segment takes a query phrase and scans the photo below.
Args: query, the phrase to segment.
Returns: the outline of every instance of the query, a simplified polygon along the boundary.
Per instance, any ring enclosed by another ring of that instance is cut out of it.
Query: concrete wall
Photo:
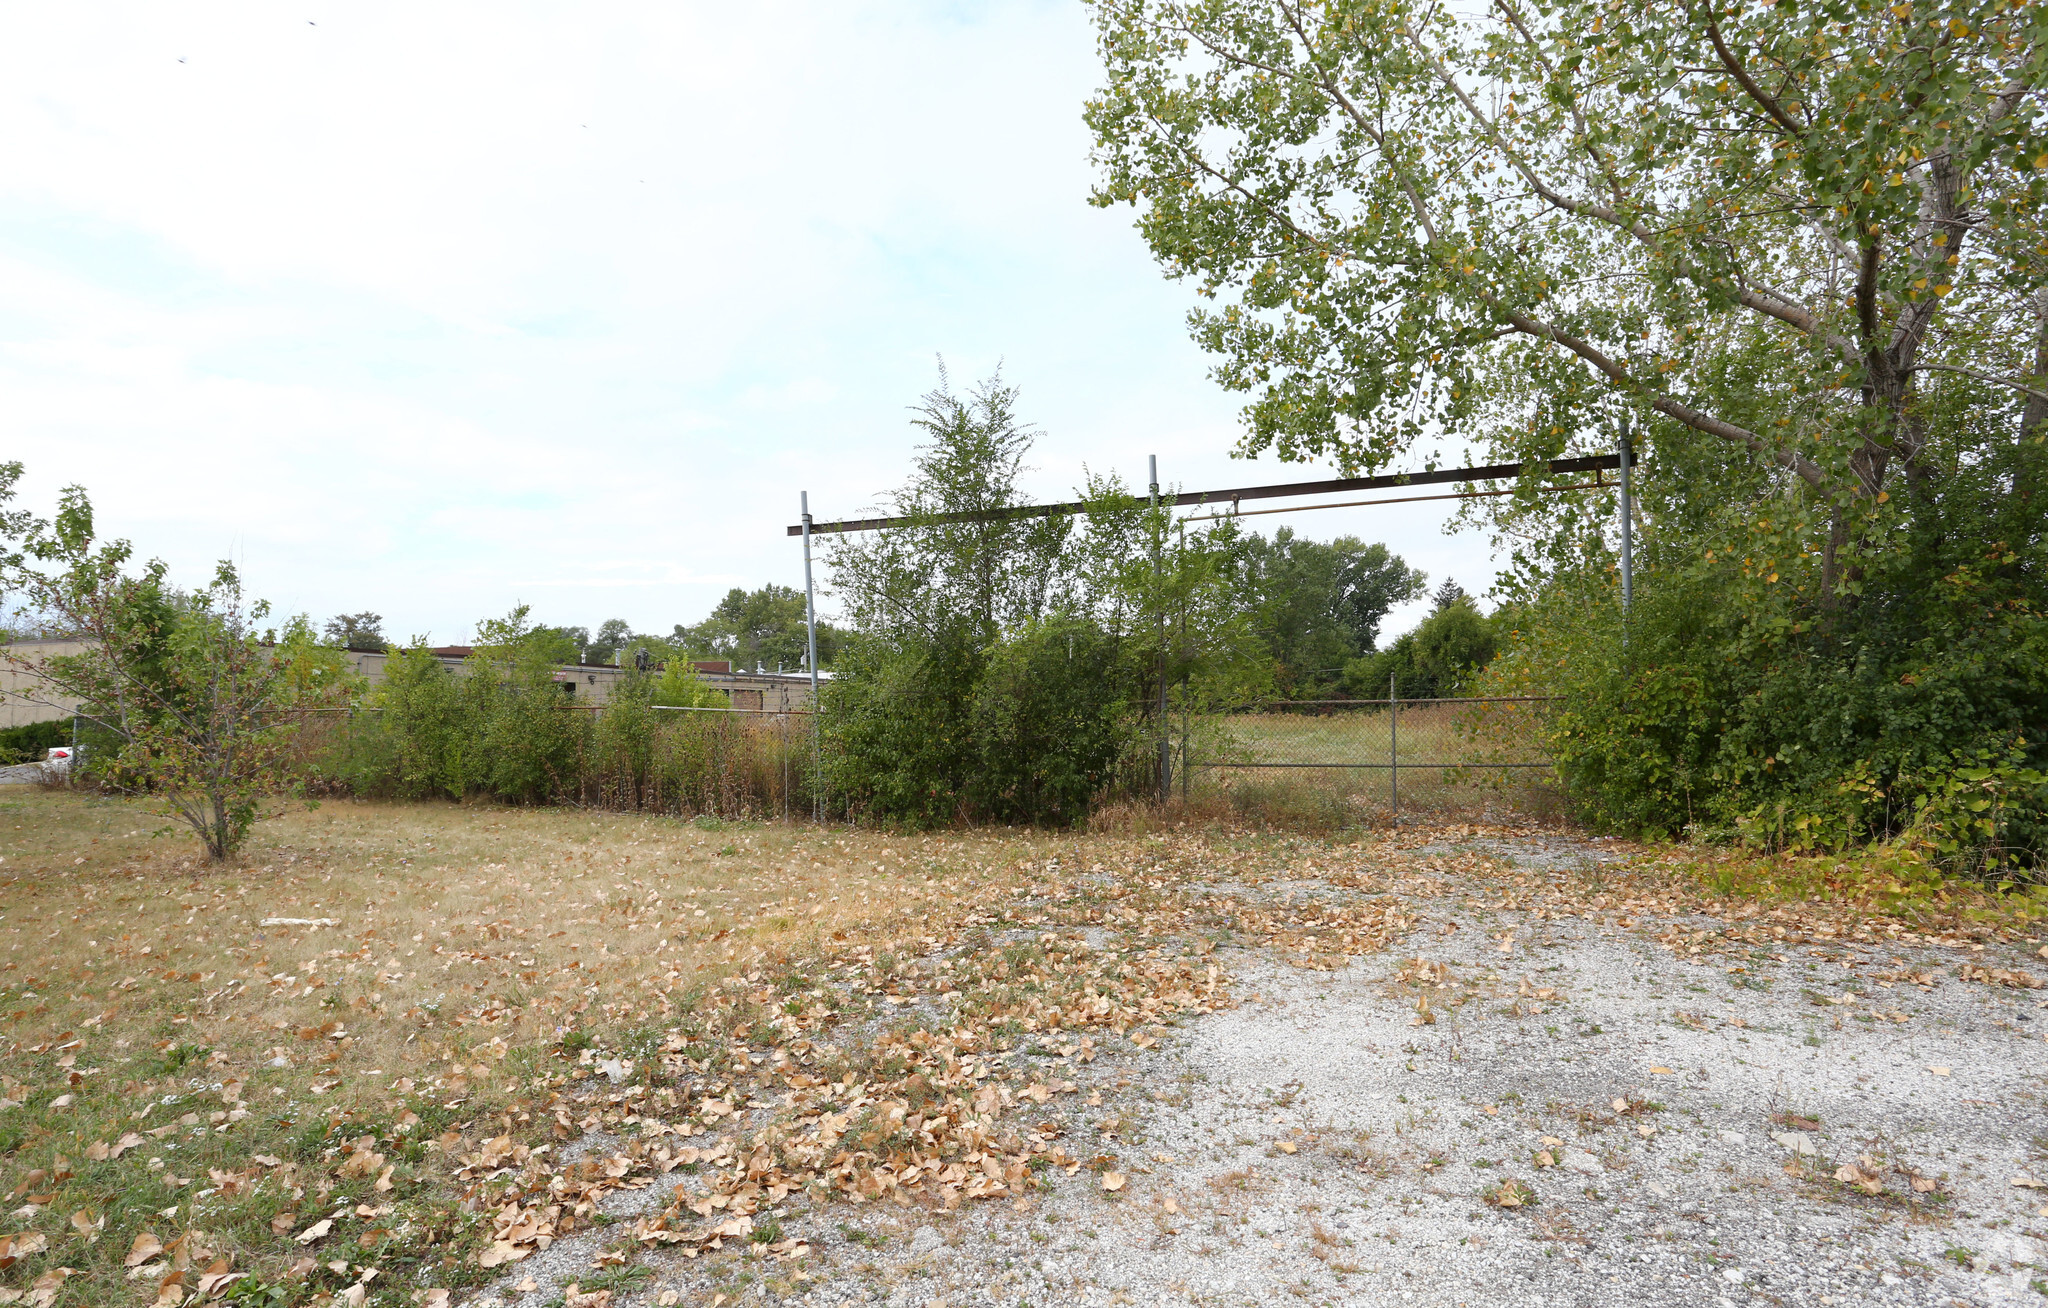
[[[57,693],[42,677],[22,665],[22,661],[34,662],[50,656],[76,653],[87,646],[81,641],[44,641],[40,642],[19,642],[0,646],[0,728],[20,726],[41,721],[67,718],[77,711],[78,700]]]

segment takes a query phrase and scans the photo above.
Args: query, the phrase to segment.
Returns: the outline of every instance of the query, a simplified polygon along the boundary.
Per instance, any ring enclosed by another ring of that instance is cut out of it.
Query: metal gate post
[[[812,702],[811,718],[813,741],[813,759],[814,821],[823,821],[822,755],[819,735],[819,679],[816,634],[815,599],[811,557],[811,516],[809,512],[807,491],[802,491],[800,497],[806,594],[807,656]]]
[[[1168,707],[1165,599],[1161,574],[1161,555],[1164,532],[1163,525],[1155,518],[1153,537],[1153,556],[1157,636],[1159,648],[1157,661],[1159,730],[1159,799],[1163,806],[1171,799],[1171,751]],[[1149,456],[1150,484],[1150,502],[1155,514],[1160,504],[1160,489],[1157,470],[1157,457]]]
[[[1626,409],[1621,414],[1619,441],[1620,575],[1623,613],[1626,620],[1632,605],[1632,516],[1630,466],[1632,460],[1630,414]],[[1623,631],[1626,644],[1626,624]]]
[[[1398,714],[1397,673],[1390,672],[1389,708],[1390,712],[1390,779],[1392,826],[1398,827],[1399,816],[1398,799]]]

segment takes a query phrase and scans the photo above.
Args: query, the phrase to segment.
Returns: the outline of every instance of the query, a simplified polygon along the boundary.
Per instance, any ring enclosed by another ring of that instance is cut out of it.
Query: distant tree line
[[[730,661],[737,670],[798,671],[808,666],[804,592],[771,582],[751,591],[736,587],[730,590],[706,618],[695,624],[675,624],[667,635],[635,631],[624,618],[607,619],[593,632],[588,627],[529,624],[522,637],[557,663],[659,667],[673,660]],[[323,626],[327,644],[352,651],[387,652],[393,644],[384,632],[381,614],[368,611],[334,616]],[[821,619],[817,632],[820,667],[829,667],[844,637],[841,629]]]

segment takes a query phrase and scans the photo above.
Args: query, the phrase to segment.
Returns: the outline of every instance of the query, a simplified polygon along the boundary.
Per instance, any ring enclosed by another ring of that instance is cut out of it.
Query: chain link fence
[[[1388,825],[1412,818],[1548,815],[1560,806],[1553,771],[1541,745],[1551,697],[1488,697],[1445,699],[1266,701],[1207,716],[1182,733],[1182,795],[1223,797],[1239,809],[1322,810],[1341,825]]]

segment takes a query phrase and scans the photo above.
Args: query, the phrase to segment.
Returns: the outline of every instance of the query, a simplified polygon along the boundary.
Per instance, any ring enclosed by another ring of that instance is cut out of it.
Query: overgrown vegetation
[[[1211,299],[1192,319],[1223,384],[1249,392],[1245,447],[1377,470],[1412,454],[1433,427],[1477,435],[1501,461],[1611,450],[1627,421],[1640,449],[1634,613],[1617,603],[1613,493],[1558,495],[1537,475],[1491,505],[1509,561],[1493,690],[1564,695],[1553,738],[1562,778],[1584,818],[1617,831],[1730,835],[1766,848],[1843,848],[1874,842],[1947,873],[2004,877],[2048,854],[2048,680],[2042,463],[2048,428],[2048,274],[2039,216],[2048,197],[2048,14],[2000,3],[1616,8],[1596,1],[1475,11],[1242,1],[1095,0],[1106,83],[1087,111],[1098,138],[1099,204],[1129,203],[1161,264]]]
[[[726,698],[677,661],[658,674],[633,672],[619,680],[602,710],[577,707],[563,694],[549,632],[533,626],[523,605],[503,618],[480,622],[475,649],[459,673],[421,646],[392,651],[383,683],[363,698],[358,711],[331,725],[309,757],[315,773],[333,790],[365,796],[400,798],[492,798],[517,804],[578,803],[617,809],[731,816],[769,816],[808,811],[814,789],[808,720],[688,710],[725,707]]]
[[[883,819],[927,826],[962,818],[1071,825],[1101,798],[1157,787],[1160,740],[1182,756],[1216,709],[1275,693],[1321,693],[1373,638],[1388,609],[1417,592],[1422,578],[1385,550],[1346,538],[1327,546],[1281,534],[1271,543],[1227,519],[1192,532],[1109,477],[1093,478],[1083,491],[1086,515],[1021,516],[1017,478],[1034,433],[1015,414],[1016,390],[993,377],[963,398],[944,385],[925,397],[916,422],[930,439],[890,508],[910,526],[831,540],[834,581],[854,628],[823,706],[829,780],[853,807]]]

